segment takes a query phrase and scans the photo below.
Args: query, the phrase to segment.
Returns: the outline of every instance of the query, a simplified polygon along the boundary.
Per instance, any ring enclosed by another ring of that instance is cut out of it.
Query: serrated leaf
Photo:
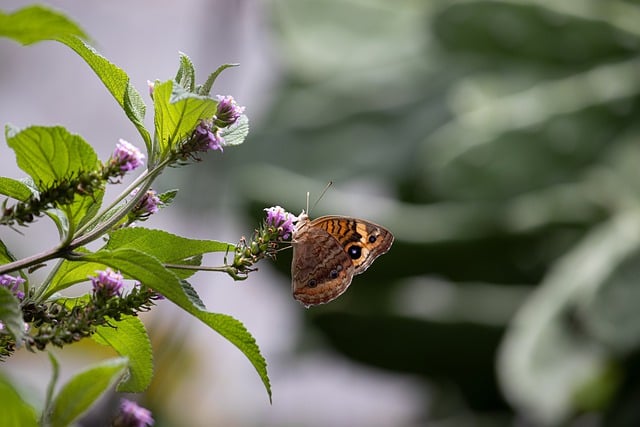
[[[32,194],[30,187],[21,181],[5,177],[0,177],[0,194],[10,197],[19,201],[26,201]]]
[[[220,134],[224,139],[224,143],[223,146],[232,146],[242,144],[246,138],[249,132],[249,121],[247,115],[241,115],[238,119],[234,124],[226,128],[221,129]]]
[[[103,326],[99,326],[92,339],[100,344],[110,346],[121,356],[127,357],[129,361],[129,375],[126,380],[118,384],[117,391],[122,392],[138,393],[146,390],[150,384],[153,376],[153,354],[151,344],[145,327],[141,320],[137,317],[131,316],[123,316],[121,321],[117,322],[113,321],[110,323],[115,327]]]
[[[0,36],[10,38],[24,45],[28,45],[34,43],[44,40],[51,40],[63,36],[73,35],[82,38],[87,38],[86,34],[79,26],[62,14],[47,8],[40,6],[29,6],[11,13],[5,13],[0,10]]]
[[[11,334],[14,338],[19,347],[25,334],[24,329],[24,322],[18,299],[15,296],[9,289],[3,286],[0,286],[0,320],[4,326]]]
[[[194,92],[195,88],[195,70],[192,62],[188,56],[180,51],[180,65],[178,71],[174,80],[185,89],[190,92]]]
[[[197,304],[186,294],[177,276],[162,265],[157,258],[132,248],[123,247],[113,250],[102,250],[95,253],[86,255],[86,261],[99,262],[118,270],[127,276],[133,278],[160,293],[166,298],[197,318],[235,345],[251,362],[263,382],[268,394],[271,400],[271,389],[266,367],[266,363],[253,337],[239,321],[227,315],[207,312],[199,308]]]
[[[10,381],[2,375],[0,375],[0,396],[3,396],[0,400],[0,412],[2,420],[2,425],[6,427],[38,427],[37,415],[35,409],[24,400]]]
[[[80,173],[97,170],[101,166],[94,149],[79,136],[71,134],[64,127],[45,127],[35,126],[20,130],[6,126],[7,144],[14,150],[18,166],[32,178],[39,190],[44,190],[65,179],[76,177]],[[59,211],[65,214],[53,212],[50,214],[58,226],[61,236],[65,236],[89,218],[91,213],[95,214],[96,209],[95,205],[100,204],[103,194],[103,190],[97,190],[91,196],[75,195],[73,203],[59,207]]]
[[[6,137],[8,146],[14,150],[18,166],[32,178],[40,190],[44,189],[55,181],[70,177],[82,171],[91,171],[99,168],[100,164],[94,149],[79,136],[70,133],[64,128],[59,126],[51,127],[34,126],[19,130],[10,126],[6,126]]]
[[[144,118],[146,107],[140,95],[130,83],[128,75],[121,69],[110,62],[82,40],[87,38],[85,33],[74,23],[63,15],[41,6],[30,6],[11,14],[0,13],[0,36],[6,36],[24,44],[30,44],[47,40],[53,40],[63,43],[75,51],[93,70],[116,100],[130,120],[138,130],[150,151],[151,145],[151,138],[144,125]]]
[[[158,83],[154,86],[154,103],[155,115],[154,119],[156,136],[159,146],[160,157],[167,156],[172,148],[183,139],[190,135],[202,119],[212,118],[216,111],[217,102],[210,98],[194,94],[187,91],[174,81],[169,81]]]
[[[183,290],[190,300],[198,309],[202,310],[206,310],[206,307],[196,290],[192,287],[190,283],[185,280],[181,280],[180,282]]]
[[[128,363],[126,358],[114,358],[94,365],[82,372],[72,377],[61,389],[52,403],[50,418],[50,423],[52,427],[66,427],[91,407],[102,394],[125,374],[126,368]]]
[[[201,95],[208,96],[210,95],[210,92],[215,81],[222,71],[226,69],[238,66],[240,64],[223,64],[217,68],[214,72],[210,74],[204,84],[198,88],[197,93]]]
[[[174,190],[169,190],[162,193],[158,195],[159,198],[162,204],[161,207],[163,208],[169,206],[174,200],[177,195],[179,190],[177,189],[172,189]]]

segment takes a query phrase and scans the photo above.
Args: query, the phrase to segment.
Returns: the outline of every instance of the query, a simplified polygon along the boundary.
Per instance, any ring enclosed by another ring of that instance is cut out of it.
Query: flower
[[[218,127],[227,127],[235,123],[240,116],[244,113],[245,107],[238,105],[233,97],[229,95],[226,96],[218,95],[216,97],[218,101],[217,109],[215,117],[215,122]]]
[[[287,240],[294,231],[294,225],[299,219],[298,217],[286,211],[281,206],[276,206],[263,209],[267,212],[266,227],[273,227],[277,230],[279,235],[282,239]]]
[[[121,174],[134,170],[143,164],[144,154],[142,154],[138,148],[123,139],[119,139],[113,154],[111,158],[111,162],[114,166],[118,167]]]
[[[98,294],[98,293],[108,297],[116,295],[120,295],[124,282],[122,274],[119,272],[115,272],[109,268],[103,271],[97,270],[98,275],[94,277],[90,277],[93,287],[94,293]]]
[[[147,83],[150,97],[153,99],[154,92],[155,82],[148,80],[147,79]]]
[[[218,150],[223,151],[222,145],[225,143],[224,138],[220,137],[218,129],[212,130],[211,125],[204,120],[202,120],[193,132],[194,146],[195,151],[199,151],[202,152],[210,150]]]
[[[157,213],[159,209],[159,205],[163,203],[158,196],[156,191],[150,189],[146,193],[138,202],[135,206],[132,211],[137,218],[146,218],[151,215]],[[132,192],[132,196],[133,195],[137,194],[138,190],[137,188]]]
[[[21,277],[16,277],[6,274],[2,274],[4,275],[0,275],[0,285],[7,288],[12,291],[17,298],[21,300],[23,299],[25,295],[23,291],[19,290],[20,286],[25,283],[25,279]]]
[[[154,423],[151,412],[147,409],[138,405],[136,402],[122,398],[120,405],[120,410],[113,423],[113,427],[139,427],[152,426]]]

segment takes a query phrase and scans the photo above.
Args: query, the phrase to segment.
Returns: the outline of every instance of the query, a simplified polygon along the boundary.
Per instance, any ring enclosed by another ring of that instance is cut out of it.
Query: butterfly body
[[[300,217],[292,238],[293,253],[292,270],[292,289],[294,298],[307,307],[332,301],[346,291],[354,276],[365,271],[377,257],[387,252],[393,243],[393,235],[387,229],[362,219],[338,216],[323,216],[310,221],[304,212]]]

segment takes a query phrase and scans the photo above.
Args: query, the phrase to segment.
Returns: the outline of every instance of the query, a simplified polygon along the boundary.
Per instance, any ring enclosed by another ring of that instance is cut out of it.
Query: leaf
[[[162,193],[158,194],[158,196],[162,204],[159,206],[162,208],[169,206],[174,200],[179,190],[177,189],[172,189],[174,190],[169,190]]]
[[[23,44],[30,44],[46,40],[53,40],[63,43],[75,51],[90,66],[124,111],[127,116],[137,129],[145,142],[149,151],[151,147],[151,138],[144,125],[144,119],[146,107],[140,95],[130,83],[129,76],[121,69],[107,60],[81,39],[86,39],[86,35],[78,26],[63,15],[46,8],[38,6],[31,6],[10,14],[0,13],[0,35],[9,37]]]
[[[97,170],[101,167],[94,149],[79,136],[71,134],[63,127],[43,127],[35,126],[20,130],[6,126],[7,143],[15,152],[18,166],[34,180],[38,189],[42,191],[69,179],[77,177],[81,173]],[[98,189],[91,196],[75,195],[73,203],[68,205],[59,206],[59,212],[64,212],[63,216],[55,212],[50,213],[63,237],[94,215],[102,199],[103,191]]]
[[[73,35],[82,38],[87,38],[86,34],[79,26],[62,14],[41,6],[29,6],[12,13],[5,13],[0,10],[0,36],[10,38],[24,45],[32,44],[44,40],[52,40],[58,37]]]
[[[138,317],[130,316],[123,316],[122,320],[118,322],[111,322],[114,327],[105,326],[101,326],[97,328],[96,334],[92,335],[92,339],[100,344],[110,346],[121,356],[127,357],[129,361],[129,375],[126,380],[118,384],[117,391],[122,392],[138,393],[146,390],[150,384],[153,376],[153,354],[151,344],[144,325]]]
[[[91,407],[100,396],[110,387],[124,375],[127,365],[127,358],[114,358],[94,365],[82,372],[72,377],[61,389],[55,398],[52,404],[50,418],[51,427],[66,427]]]
[[[170,80],[162,83],[157,83],[154,87],[154,101],[155,117],[154,117],[156,137],[159,144],[158,148],[161,158],[168,156],[171,150],[182,140],[190,135],[202,119],[211,118],[216,113],[217,102],[210,98],[194,94],[187,91],[174,81]]]
[[[238,119],[234,124],[228,127],[221,130],[220,135],[224,138],[224,142],[223,146],[232,146],[242,144],[246,138],[249,132],[249,121],[247,115],[241,115]]]
[[[0,177],[0,194],[10,197],[19,201],[26,201],[32,194],[30,187],[24,183],[20,181],[5,177]]]
[[[54,394],[58,379],[59,379],[60,367],[59,363],[56,357],[49,350],[48,354],[50,362],[52,366],[52,373],[51,378],[47,386],[45,398],[44,410],[42,417],[46,419],[46,414],[51,407],[53,400]]]
[[[122,247],[114,250],[103,250],[85,256],[86,260],[102,263],[120,271],[127,276],[135,279],[158,292],[186,311],[202,321],[236,346],[251,361],[262,381],[271,400],[271,389],[265,361],[254,339],[241,322],[228,315],[207,312],[198,307],[201,303],[194,301],[185,293],[179,279],[174,273],[163,267],[157,258],[136,249]]]
[[[14,150],[18,166],[32,178],[41,191],[49,185],[64,178],[68,178],[82,171],[91,171],[99,168],[100,164],[94,149],[79,136],[71,134],[64,128],[59,126],[51,127],[32,126],[23,130],[19,130],[10,126],[6,126],[6,132],[7,144]]]
[[[180,66],[174,80],[181,86],[190,92],[194,92],[195,88],[195,70],[192,62],[188,56],[180,51]]]
[[[205,83],[196,90],[199,95],[209,96],[210,92],[215,81],[222,71],[228,68],[239,66],[239,64],[223,64],[217,68],[214,72],[210,74]]]
[[[0,320],[4,326],[11,334],[15,339],[17,346],[20,346],[25,333],[24,330],[24,322],[18,299],[15,296],[9,289],[3,286],[0,286]]]
[[[576,395],[586,395],[585,386],[599,383],[609,366],[609,359],[613,356],[589,331],[590,323],[587,310],[590,303],[620,270],[627,271],[626,260],[632,259],[640,250],[640,215],[636,212],[628,212],[617,216],[592,231],[570,252],[557,262],[542,284],[516,315],[505,336],[499,356],[498,369],[503,389],[513,403],[535,420],[543,424],[554,424],[562,422],[574,409]],[[636,324],[624,326],[631,332],[638,329]]]
[[[11,262],[15,261],[16,259],[13,255],[8,249],[2,240],[0,240],[0,265]]]
[[[0,400],[0,414],[2,414],[2,425],[6,427],[38,427],[38,423],[35,409],[24,400],[13,385],[4,375],[0,375],[0,396],[3,396]]]

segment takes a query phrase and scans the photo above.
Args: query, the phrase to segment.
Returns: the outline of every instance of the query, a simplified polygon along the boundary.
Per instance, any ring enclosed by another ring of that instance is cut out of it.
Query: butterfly
[[[362,219],[339,216],[322,216],[311,221],[303,211],[292,236],[293,258],[291,268],[293,297],[307,307],[330,302],[345,292],[351,283],[354,275],[362,273],[370,266],[377,257],[387,252],[393,243],[394,237],[390,231],[378,225]]]

